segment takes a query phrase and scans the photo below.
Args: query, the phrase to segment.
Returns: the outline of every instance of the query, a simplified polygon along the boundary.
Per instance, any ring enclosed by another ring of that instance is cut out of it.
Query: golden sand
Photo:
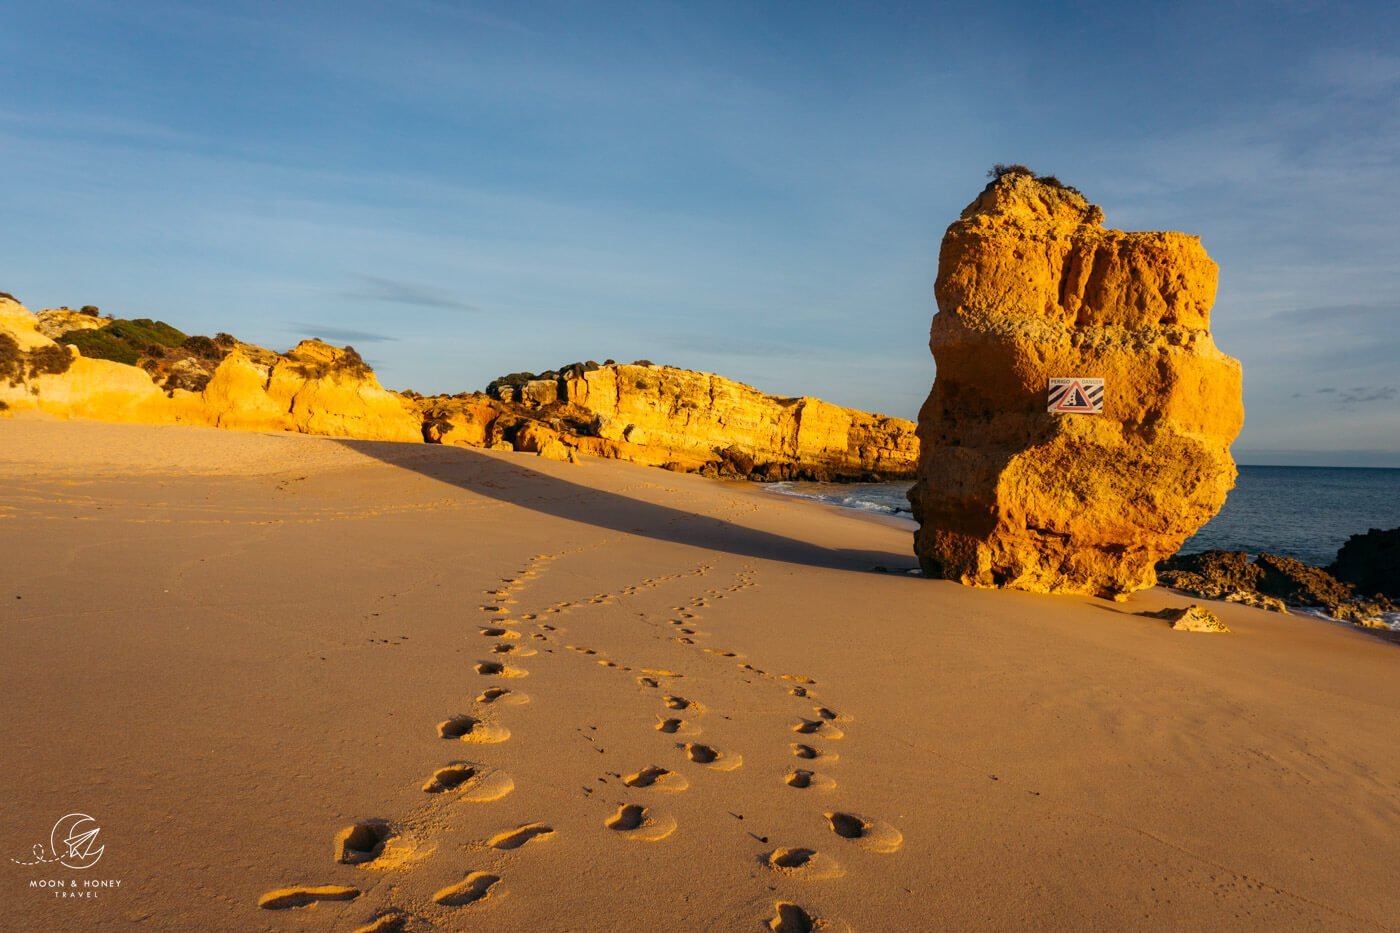
[[[1209,602],[1231,633],[1201,637],[1139,614],[1191,602],[1157,589],[1122,602],[972,589],[895,572],[914,566],[907,529],[736,485],[614,462],[557,463],[509,453],[177,428],[13,420],[0,423],[0,683],[6,840],[0,871],[7,929],[55,929],[354,930],[1105,929],[1392,929],[1400,915],[1400,680],[1396,647],[1326,622]],[[65,813],[91,814],[107,848],[88,871],[18,864]],[[30,879],[121,879],[92,899],[60,900]]]

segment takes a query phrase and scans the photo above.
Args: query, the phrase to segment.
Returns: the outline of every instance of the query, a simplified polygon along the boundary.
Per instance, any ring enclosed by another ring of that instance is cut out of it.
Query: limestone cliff
[[[1014,170],[995,179],[947,230],[940,253],[930,345],[938,367],[935,382],[918,420],[922,451],[911,503],[919,526],[914,546],[925,572],[975,585],[1118,596],[1154,584],[1154,566],[1219,510],[1237,475],[1228,449],[1243,421],[1240,365],[1217,349],[1207,328],[1219,271],[1195,237],[1177,233],[1127,233],[1102,227],[1103,212],[1072,189]],[[1103,379],[1102,413],[1091,413],[1096,396],[1089,381],[1063,413],[1047,412],[1051,378]]]
[[[384,390],[357,354],[316,341],[304,341],[285,355],[228,339],[203,358],[193,351],[178,353],[152,347],[162,358],[142,357],[140,366],[106,359],[87,359],[76,346],[61,345],[41,331],[41,320],[11,298],[0,295],[0,367],[13,360],[0,374],[0,405],[11,411],[36,410],[58,416],[136,423],[190,423],[254,430],[275,430],[376,440],[417,441],[422,439],[421,422],[413,405],[398,394]],[[203,343],[214,348],[214,341],[196,337],[195,350]]]
[[[427,398],[384,390],[356,352],[309,339],[283,355],[220,334],[212,338],[187,335],[160,321],[113,319],[62,308],[35,316],[7,295],[0,295],[0,410],[37,410],[60,416],[149,423],[193,423],[248,430],[272,430],[364,439],[440,443],[520,451],[573,462],[579,453],[713,475],[761,479],[873,479],[911,476],[918,451],[913,422],[833,406],[814,398],[778,398],[717,376],[649,364],[579,364],[539,376],[518,373],[492,383],[489,392]]]
[[[886,479],[911,476],[918,450],[912,422],[835,406],[812,397],[785,398],[766,395],[749,386],[714,375],[646,363],[609,365],[577,364],[543,379],[523,374],[492,383],[492,395],[426,399],[422,401],[428,440],[479,446],[521,445],[516,439],[523,426],[543,421],[563,447],[586,454],[714,475],[772,479]],[[527,435],[532,448],[543,445],[533,427]]]
[[[40,331],[39,319],[8,295],[0,295],[0,409],[13,411],[38,410],[64,417],[75,417],[143,423],[166,423],[173,420],[169,401],[142,369],[110,361],[82,358],[74,349],[60,345]]]

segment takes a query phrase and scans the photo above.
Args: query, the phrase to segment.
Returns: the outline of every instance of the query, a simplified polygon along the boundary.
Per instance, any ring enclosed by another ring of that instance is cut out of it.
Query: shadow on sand
[[[747,557],[848,571],[868,572],[878,565],[899,573],[915,566],[911,555],[898,552],[828,548],[722,520],[567,481],[469,448],[407,445],[387,442],[339,440],[342,445],[365,456],[471,492],[554,517],[657,540]]]

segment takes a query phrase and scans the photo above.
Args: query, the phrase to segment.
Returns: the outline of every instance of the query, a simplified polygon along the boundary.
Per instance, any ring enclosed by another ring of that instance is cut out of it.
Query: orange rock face
[[[913,475],[918,449],[913,422],[841,407],[811,397],[779,398],[723,377],[666,366],[610,363],[498,389],[495,398],[479,395],[419,399],[428,441],[466,446],[508,446],[564,460],[560,449],[690,472],[761,479],[828,478],[851,479],[908,477]]]
[[[566,401],[589,412],[597,422],[599,436],[623,449],[645,448],[649,453],[635,458],[649,462],[707,463],[725,459],[725,451],[753,461],[754,468],[762,469],[767,463],[790,465],[813,473],[855,478],[867,474],[890,477],[910,474],[918,452],[912,422],[840,407],[812,397],[784,398],[766,395],[749,386],[718,376],[665,366],[616,364],[570,376],[563,382]]]
[[[270,430],[375,440],[422,442],[422,423],[414,406],[403,397],[382,388],[373,373],[354,354],[318,341],[304,341],[285,355],[240,343],[219,362],[206,386],[199,392],[178,389],[162,390],[142,368],[108,360],[84,358],[75,348],[59,345],[43,332],[44,323],[56,320],[52,311],[36,316],[12,299],[0,296],[0,351],[24,354],[23,364],[10,378],[0,378],[0,411],[36,410],[60,417],[149,424],[188,423],[249,430]],[[36,353],[56,354],[66,364],[36,373],[29,359]]]
[[[918,434],[922,444],[917,483],[909,494],[918,528],[914,546],[925,573],[976,585],[1117,597],[1155,583],[1154,567],[1219,510],[1237,475],[1228,450],[1243,421],[1240,363],[1217,350],[1208,329],[1219,271],[1196,238],[1178,233],[1127,233],[1102,227],[1103,212],[1076,192],[1020,174],[1007,174],[990,184],[947,231],[942,244],[930,345],[938,368],[935,383],[920,413]],[[1067,377],[1104,379],[1102,413],[1047,413],[1049,380]]]

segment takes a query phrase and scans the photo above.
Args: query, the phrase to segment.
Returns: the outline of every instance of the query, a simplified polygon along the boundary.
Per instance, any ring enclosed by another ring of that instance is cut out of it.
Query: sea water
[[[1214,549],[1246,551],[1252,555],[1267,552],[1295,558],[1318,567],[1329,565],[1349,536],[1375,528],[1400,528],[1400,469],[1240,466],[1238,481],[1221,512],[1183,545],[1182,554]],[[771,484],[774,491],[868,512],[912,518],[905,494],[911,483],[859,483],[847,484],[794,482]]]

